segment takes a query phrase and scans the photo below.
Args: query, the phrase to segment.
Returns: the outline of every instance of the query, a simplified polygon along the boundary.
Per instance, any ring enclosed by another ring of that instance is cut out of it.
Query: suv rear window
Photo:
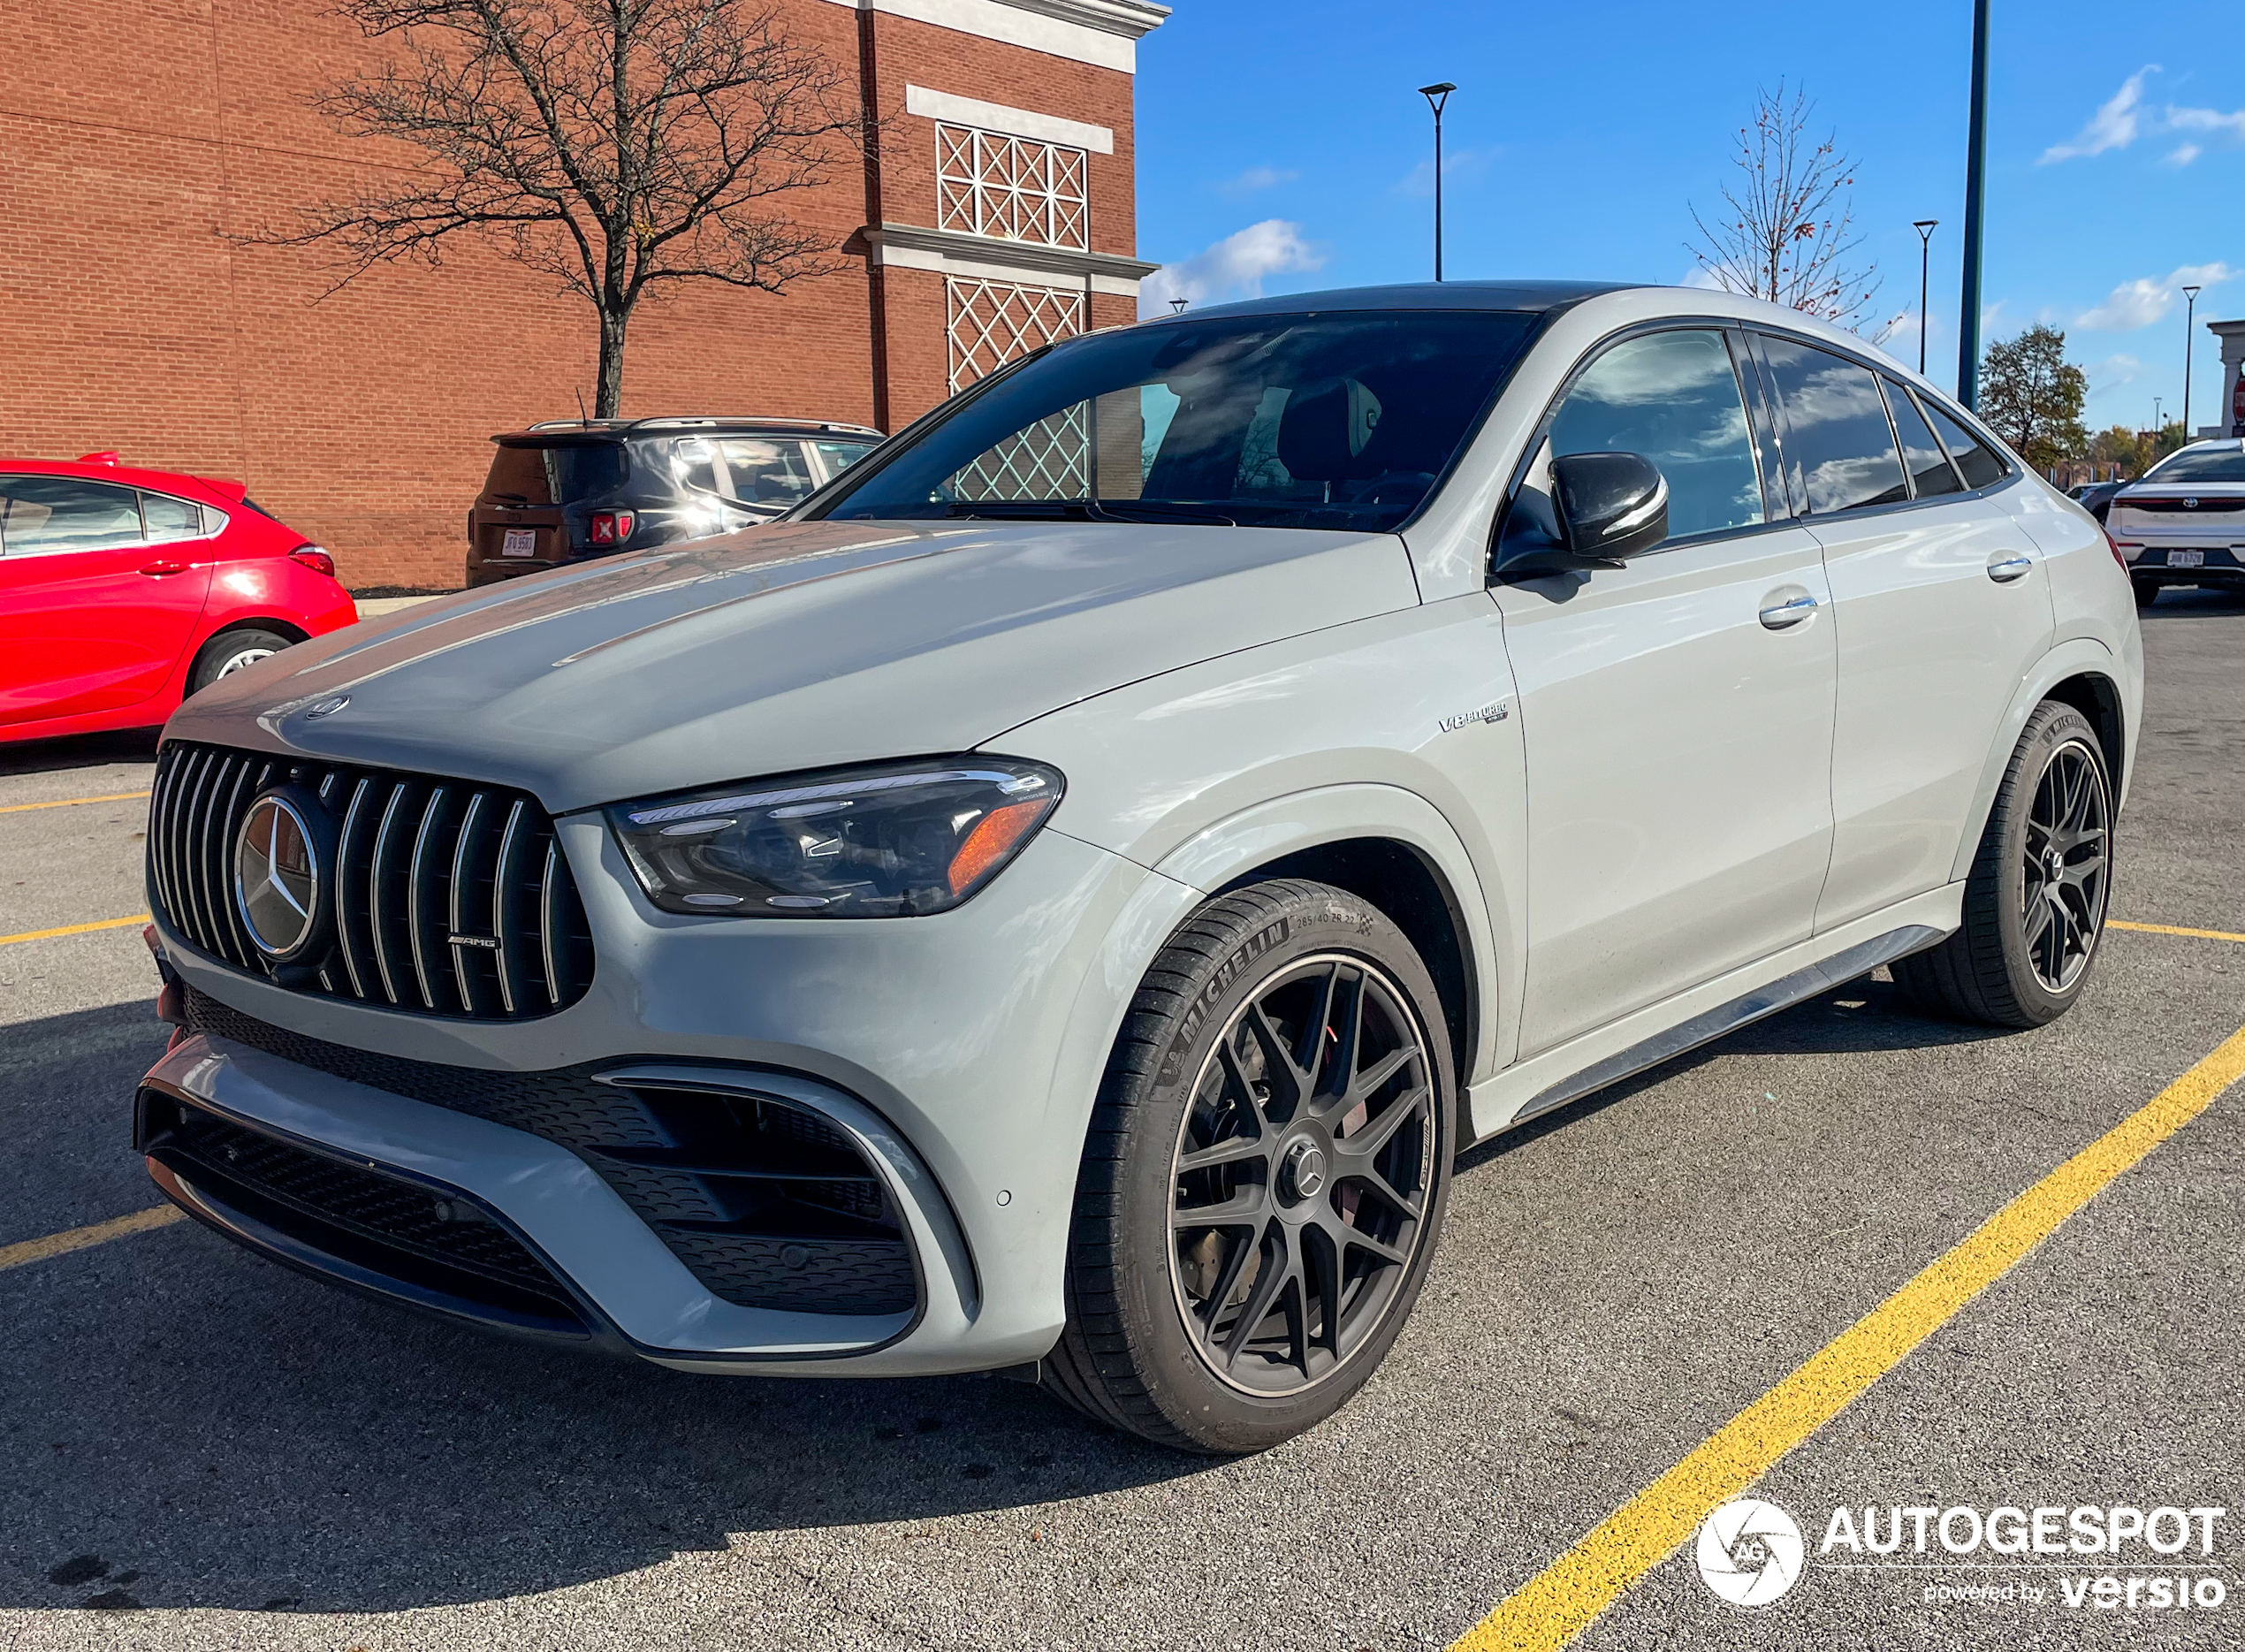
[[[613,491],[621,485],[628,472],[628,461],[621,443],[597,442],[547,445],[505,445],[498,446],[483,489],[488,495],[515,499],[532,505],[569,505]]]

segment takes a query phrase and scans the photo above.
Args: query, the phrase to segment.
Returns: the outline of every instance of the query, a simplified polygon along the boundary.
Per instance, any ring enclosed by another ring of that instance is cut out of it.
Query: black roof
[[[1593,296],[1649,285],[1645,283],[1559,281],[1464,281],[1460,280],[1347,288],[1283,294],[1189,310],[1177,316],[1150,317],[1153,322],[1265,314],[1395,309],[1546,311],[1564,308]]]
[[[807,436],[838,435],[884,439],[883,433],[872,427],[849,423],[762,415],[667,415],[631,419],[576,419],[544,422],[523,430],[494,435],[491,439],[498,445],[543,446],[614,441],[634,435],[757,434]]]

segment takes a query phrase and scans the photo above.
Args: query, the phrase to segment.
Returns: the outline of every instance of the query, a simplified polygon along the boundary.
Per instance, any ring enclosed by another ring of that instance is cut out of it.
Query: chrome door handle
[[[2012,582],[2031,572],[2033,565],[2031,560],[2021,552],[1998,552],[1990,557],[1986,570],[1990,578],[1998,583]]]
[[[1762,626],[1774,630],[1786,628],[1810,618],[1818,604],[1813,595],[1803,593],[1790,598],[1784,601],[1761,609],[1759,617]]]

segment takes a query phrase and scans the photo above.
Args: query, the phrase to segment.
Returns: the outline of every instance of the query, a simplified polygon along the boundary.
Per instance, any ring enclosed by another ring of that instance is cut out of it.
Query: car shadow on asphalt
[[[57,772],[93,766],[154,761],[160,731],[156,727],[70,737],[0,742],[0,776],[41,772]]]
[[[185,1222],[0,1272],[0,1444],[11,1464],[0,1508],[0,1608],[202,1607],[256,1610],[376,1611],[519,1596],[629,1572],[688,1552],[761,1548],[756,1534],[981,1513],[1017,1519],[1024,1543],[1040,1505],[1214,1470],[1209,1460],[1164,1450],[1086,1421],[1036,1386],[980,1375],[880,1382],[693,1376],[606,1356],[516,1343],[331,1290]],[[107,1048],[148,1012],[133,1005],[9,1028],[11,1062],[0,1069],[0,1118],[34,1116],[46,1097],[87,1115],[49,1131],[57,1152],[27,1151],[10,1167],[17,1177],[37,1178],[45,1165],[93,1190],[56,1225],[76,1225],[160,1203],[130,1152],[128,1097],[146,1052]],[[776,1543],[758,1564],[788,1565]],[[131,1174],[109,1178],[103,1152]]]
[[[1913,1008],[1882,970],[1734,1032],[1600,1090],[1467,1150],[1457,1161],[1460,1173],[1484,1165],[1725,1054],[1828,1054],[1906,1049],[1974,1043],[2015,1035],[2010,1030],[1940,1018]]]

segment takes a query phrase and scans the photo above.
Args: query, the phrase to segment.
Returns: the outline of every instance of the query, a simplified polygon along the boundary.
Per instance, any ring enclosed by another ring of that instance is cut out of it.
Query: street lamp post
[[[1928,320],[1927,312],[1928,293],[1928,275],[1929,264],[1929,235],[1938,224],[1937,220],[1914,221],[1913,227],[1920,233],[1922,240],[1922,260],[1920,324],[1920,374],[1923,376],[1926,365]]]
[[[2191,440],[2191,375],[2195,324],[2195,299],[2202,288],[2197,285],[2186,285],[2181,288],[2187,298],[2186,347],[2182,424],[2182,441],[2187,445]]]
[[[1977,412],[1982,227],[1990,0],[1975,0],[1975,7],[1960,309],[1958,397],[1966,407]]]
[[[1443,278],[1442,178],[1442,116],[1448,95],[1457,89],[1454,83],[1440,82],[1418,88],[1429,103],[1434,117],[1434,165],[1435,236],[1434,278],[1439,284]]]

